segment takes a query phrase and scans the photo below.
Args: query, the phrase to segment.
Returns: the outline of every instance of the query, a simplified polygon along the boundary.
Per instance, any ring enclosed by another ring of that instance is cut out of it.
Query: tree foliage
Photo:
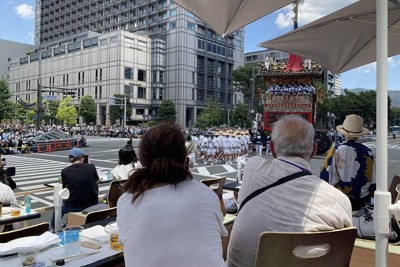
[[[115,94],[114,97],[118,99],[115,99],[115,104],[117,105],[110,106],[110,118],[111,124],[114,124],[116,121],[120,121],[121,126],[123,123],[124,112],[124,108],[123,103],[124,105],[124,100],[122,99],[126,98],[126,119],[130,118],[132,115],[132,104],[131,104],[128,96],[121,94]]]
[[[72,100],[72,98],[69,94],[68,96],[64,98],[61,102],[56,115],[56,119],[63,122],[63,125],[67,125],[70,126],[76,125],[77,119],[77,112],[74,106]]]
[[[163,100],[160,105],[159,109],[158,110],[157,120],[158,122],[165,121],[169,121],[173,122],[176,121],[176,110],[174,102],[171,100]]]
[[[317,114],[317,123],[319,127],[325,128],[329,124],[328,113],[331,114],[333,113],[336,119],[336,124],[342,124],[345,119],[346,115],[352,114],[356,114],[363,117],[365,127],[374,128],[375,123],[376,119],[376,91],[373,90],[357,93],[352,92],[348,90],[344,90],[344,94],[336,97],[325,98],[323,102],[318,105]],[[390,97],[388,101],[390,107]],[[390,115],[390,110],[388,111]]]
[[[7,81],[3,79],[0,79],[0,121],[1,123],[4,119],[9,118],[13,115],[13,108],[11,100],[10,101],[11,95],[9,90],[9,86]]]
[[[51,101],[47,100],[45,103],[46,108],[44,112],[43,116],[47,124],[52,124],[55,122],[58,109],[60,105],[60,100],[55,100]]]
[[[205,108],[200,114],[197,118],[195,126],[196,127],[203,129],[213,126],[218,126],[222,124],[223,120],[222,111],[219,106],[217,102],[211,98],[208,98]]]
[[[93,98],[89,95],[86,95],[81,98],[81,101],[79,109],[79,116],[82,116],[84,119],[85,123],[89,124],[91,122],[96,122],[96,115],[97,111],[96,104]]]
[[[234,70],[232,74],[234,81],[234,86],[233,90],[243,93],[245,99],[245,103],[250,105],[251,102],[253,81],[252,80],[252,69],[254,68],[255,81],[254,88],[254,94],[253,105],[254,109],[257,109],[257,105],[260,101],[258,91],[259,88],[262,92],[266,92],[266,87],[265,82],[263,77],[257,75],[259,71],[258,65],[250,64],[246,64]]]
[[[24,123],[26,119],[26,112],[27,112],[25,108],[18,103],[16,102],[12,102],[12,106],[11,104],[12,110],[13,111],[12,114],[13,114],[11,118],[12,118],[20,122],[20,123]]]
[[[237,103],[233,112],[231,122],[232,120],[232,125],[236,125],[242,127],[250,127],[252,122],[251,121],[249,117],[249,110],[247,105],[242,103]]]

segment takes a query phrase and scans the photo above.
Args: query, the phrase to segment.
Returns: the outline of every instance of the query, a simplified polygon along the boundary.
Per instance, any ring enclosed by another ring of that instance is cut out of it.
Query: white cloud
[[[30,32],[28,32],[28,35],[31,40],[35,39],[34,38],[34,33]]]
[[[19,16],[24,19],[30,19],[34,18],[34,13],[33,6],[26,4],[21,4],[16,7],[16,11]]]
[[[307,0],[299,5],[299,13],[298,20],[299,26],[306,24],[335,11],[343,7],[356,2],[356,0],[341,0],[331,1],[311,0]],[[292,4],[278,11],[277,18],[275,22],[278,28],[293,28],[293,20],[292,22],[293,15]]]
[[[376,72],[376,62],[374,62],[357,68],[355,69],[357,73],[361,74],[365,74],[373,72]],[[400,60],[396,60],[396,58],[394,57],[389,57],[388,60],[388,68],[391,69],[400,66]]]

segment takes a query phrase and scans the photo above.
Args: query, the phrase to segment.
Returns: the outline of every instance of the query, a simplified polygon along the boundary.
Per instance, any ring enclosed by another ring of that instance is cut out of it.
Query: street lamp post
[[[109,106],[114,105],[124,107],[124,111],[123,126],[124,128],[126,125],[126,120],[127,104],[127,97],[125,96],[124,98],[112,97],[110,97]],[[125,101],[122,103],[124,104],[116,104],[114,100],[113,102],[112,99],[116,99]]]
[[[41,46],[39,46],[39,52],[38,71],[37,90],[37,119],[36,123],[37,127],[37,130],[39,130],[41,126],[42,112],[42,96],[41,73]]]
[[[256,67],[252,67],[252,84],[251,88],[252,86],[251,99],[251,111],[254,112],[254,99],[255,83],[255,71]]]

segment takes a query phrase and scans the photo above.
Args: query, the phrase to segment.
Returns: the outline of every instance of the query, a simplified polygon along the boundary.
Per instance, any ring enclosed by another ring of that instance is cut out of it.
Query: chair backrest
[[[400,188],[397,190],[398,185],[400,187],[400,176],[396,175],[393,178],[388,191],[391,193],[392,204],[394,204],[400,190]]]
[[[221,210],[225,217],[226,211],[223,199],[223,187],[225,183],[226,178],[225,176],[223,177],[219,177],[201,180],[201,182],[212,189],[217,195],[220,200],[220,204]]]
[[[117,202],[119,198],[124,192],[124,186],[127,181],[126,179],[124,180],[115,180],[111,182],[109,189],[107,200],[108,204],[110,208],[115,207],[117,206]]]
[[[49,230],[49,224],[48,222],[44,222],[38,224],[23,228],[10,231],[6,232],[0,233],[0,243],[3,243],[8,242],[15,239],[28,236],[37,236],[42,234]]]
[[[85,224],[91,223],[99,220],[106,219],[110,217],[115,217],[117,214],[117,208],[115,207],[111,208],[110,208],[102,210],[90,212],[86,215]]]
[[[357,232],[356,227],[349,227],[330,231],[308,232],[264,232],[260,235],[254,267],[306,267],[313,266],[336,267],[347,267],[349,266]]]

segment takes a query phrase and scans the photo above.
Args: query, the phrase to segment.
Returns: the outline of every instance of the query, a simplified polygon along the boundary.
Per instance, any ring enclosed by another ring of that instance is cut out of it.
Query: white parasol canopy
[[[264,47],[293,53],[303,57],[312,59],[318,62],[325,68],[334,73],[341,73],[377,60],[377,44],[376,39],[377,35],[376,28],[377,27],[376,4],[375,0],[361,0],[357,2],[306,25],[269,41],[261,43],[260,46]],[[400,7],[389,1],[388,10],[388,34],[389,38],[388,55],[392,56],[400,54]]]
[[[223,37],[266,15],[292,3],[295,0],[281,0],[277,1],[269,0],[174,0],[175,3],[181,6],[201,19]]]

